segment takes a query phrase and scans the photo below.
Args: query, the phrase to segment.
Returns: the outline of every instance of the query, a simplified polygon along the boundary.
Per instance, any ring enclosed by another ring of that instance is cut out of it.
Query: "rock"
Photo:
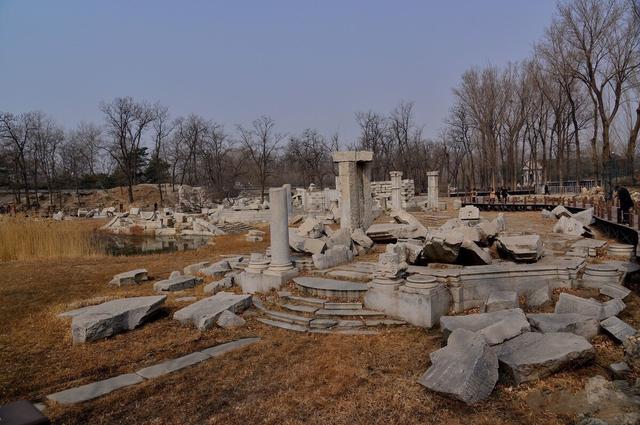
[[[192,275],[198,273],[202,269],[210,266],[212,262],[206,261],[205,261],[193,264],[184,267],[183,272],[186,275]]]
[[[484,311],[487,312],[495,312],[493,311],[512,309],[518,308],[519,304],[517,292],[513,291],[498,291],[490,294],[488,299],[484,306]]]
[[[618,317],[612,316],[600,322],[600,326],[609,334],[615,338],[618,342],[623,343],[628,338],[636,334],[636,330],[631,326],[619,319]]]
[[[626,306],[620,299],[613,299],[604,303],[598,301],[594,299],[587,299],[566,293],[561,293],[554,310],[555,313],[576,313],[591,317],[599,321],[603,320],[612,316],[619,314]]]
[[[526,332],[494,348],[498,357],[500,364],[501,375],[506,381],[517,385],[526,382],[539,379],[567,368],[579,366],[589,362],[595,358],[595,351],[592,345],[583,337],[570,333],[546,333]]]
[[[424,238],[426,233],[414,225],[398,223],[377,223],[372,225],[366,230],[366,235],[375,242],[381,242],[401,239]]]
[[[139,375],[134,373],[120,375],[104,380],[95,382],[48,395],[47,399],[63,405],[75,404],[93,399],[109,393],[121,388],[143,382],[144,378]]]
[[[508,258],[516,262],[536,262],[541,258],[544,252],[544,249],[542,241],[539,235],[522,235],[520,236],[499,236],[496,240],[497,247],[499,252]]]
[[[622,300],[628,296],[631,292],[629,289],[621,285],[613,283],[607,283],[599,287],[599,293],[606,295],[612,298],[616,298]]]
[[[52,218],[57,221],[65,220],[64,219],[65,215],[63,211],[58,211],[57,213],[53,214]]]
[[[558,333],[556,332],[572,333],[583,337],[589,341],[598,334],[599,328],[599,324],[597,320],[591,317],[575,313],[566,313],[562,314],[548,313],[526,315],[533,330],[543,333]]]
[[[601,376],[597,375],[588,380],[585,387],[586,402],[588,406],[593,406],[594,414],[605,419],[611,424],[626,424],[630,425],[640,423],[640,399],[629,386],[626,381],[609,381]]]
[[[420,260],[422,252],[423,247],[418,241],[414,240],[408,240],[404,242],[399,242],[395,244],[395,249],[407,263],[414,264]],[[387,253],[391,248],[393,244],[389,244],[386,249]]]
[[[329,249],[334,247],[340,245],[347,247],[351,247],[351,234],[348,228],[344,228],[333,232],[330,237],[326,238],[326,245]]]
[[[72,334],[74,343],[81,343],[106,338],[119,333],[136,328],[155,313],[166,300],[166,295],[156,296],[135,297],[113,300],[98,305],[86,307],[67,314],[72,316]]]
[[[225,309],[219,316],[216,322],[216,324],[220,327],[227,329],[235,328],[243,326],[246,324],[246,321],[242,318],[231,312]]]
[[[187,296],[183,297],[179,297],[174,300],[177,302],[193,302],[197,301],[197,297],[193,296]]]
[[[541,212],[542,217],[546,219],[552,218],[556,218],[554,214],[552,212],[545,209],[542,209]]]
[[[624,351],[624,359],[630,366],[634,371],[640,372],[640,335],[636,335],[627,338],[623,343]]]
[[[109,283],[119,286],[123,285],[132,284],[136,284],[148,280],[148,273],[146,269],[136,269],[129,271],[125,272],[115,275]]]
[[[528,286],[525,300],[527,307],[539,307],[552,301],[552,290],[548,282],[530,282]]]
[[[571,217],[572,215],[564,206],[560,205],[559,205],[552,209],[551,212],[556,218],[567,217]]]
[[[448,395],[469,404],[476,403],[489,397],[498,379],[498,361],[494,351],[481,336],[473,332],[462,329],[457,329],[451,335],[447,346],[430,354],[432,364],[418,382],[430,390]]]
[[[156,282],[154,285],[154,290],[157,292],[169,292],[180,291],[186,289],[195,287],[195,286],[203,281],[201,279],[194,276],[187,275],[183,275],[177,277],[173,279],[168,279]]]
[[[631,371],[629,365],[625,362],[616,362],[618,363],[613,363],[608,366],[609,370],[615,379],[626,379]]]
[[[421,256],[427,261],[432,262],[449,263],[453,263],[457,260],[461,246],[464,240],[463,235],[455,231],[430,231],[426,237]]]
[[[594,210],[593,208],[589,208],[572,215],[572,218],[580,222],[585,226],[588,226],[594,223],[593,216]]]
[[[374,243],[365,233],[361,228],[357,228],[351,232],[351,239],[358,245],[366,249],[370,249]]]
[[[440,326],[443,334],[443,338],[446,343],[451,333],[457,329],[463,329],[479,333],[485,338],[490,345],[499,344],[524,332],[530,331],[530,325],[521,309],[517,308],[512,310],[501,310],[489,313],[484,313],[455,316],[444,316],[440,317]]]
[[[228,272],[232,270],[229,263],[230,259],[224,259],[210,265],[210,266],[200,269],[198,272],[206,276],[221,277]]]
[[[181,309],[175,312],[173,318],[184,324],[193,324],[200,330],[204,330],[208,329],[215,323],[222,312],[226,310],[236,313],[242,312],[251,306],[252,302],[252,295],[238,295],[226,292],[220,292],[211,297],[205,298],[195,303]]]
[[[553,228],[553,233],[558,233],[577,236],[594,237],[590,230],[583,225],[583,223],[571,217],[562,216],[556,223]]]
[[[390,215],[397,223],[402,224],[406,224],[411,226],[412,230],[410,238],[425,238],[428,232],[428,230],[422,224],[422,223],[411,214],[406,211],[402,210],[391,209]],[[369,233],[367,230],[367,234]]]
[[[205,285],[203,289],[206,294],[215,294],[225,289],[231,288],[235,282],[237,277],[240,273],[230,273],[226,275],[221,280],[215,281]]]
[[[492,258],[489,252],[486,251],[479,247],[474,241],[464,240],[460,247],[459,254],[457,260],[460,263],[467,265],[486,265],[492,263]]]
[[[461,208],[460,209],[458,214],[458,218],[461,220],[479,220],[480,218],[480,212],[478,208],[472,205],[468,205]]]
[[[352,261],[353,257],[352,251],[346,247],[341,245],[337,245],[332,248],[328,249],[322,254],[314,254],[312,257],[315,266],[319,271]]]
[[[310,238],[315,239],[320,238],[323,234],[324,225],[314,218],[308,216],[301,225],[297,229],[297,234],[304,238]]]
[[[174,279],[179,277],[183,274],[179,271],[172,271],[169,276],[168,279]]]

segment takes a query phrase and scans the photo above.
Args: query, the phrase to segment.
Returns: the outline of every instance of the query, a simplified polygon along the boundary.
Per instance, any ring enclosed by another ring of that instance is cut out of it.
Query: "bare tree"
[[[34,116],[33,146],[36,159],[36,163],[33,168],[40,168],[45,178],[49,197],[50,205],[54,204],[53,196],[54,182],[56,177],[58,152],[60,146],[64,139],[64,132],[51,118],[42,113],[36,113]]]
[[[161,205],[163,204],[162,175],[161,173],[162,169],[162,155],[165,150],[165,142],[171,135],[173,131],[175,122],[170,121],[169,111],[167,107],[157,104],[154,107],[155,118],[152,124],[153,138],[154,146],[152,155],[153,157],[155,175],[154,177],[156,181],[160,198]]]
[[[17,176],[16,181],[21,180],[25,193],[26,205],[27,209],[31,209],[29,174],[27,156],[30,149],[31,135],[35,128],[34,119],[34,113],[24,113],[19,115],[15,115],[10,113],[0,113],[0,139],[6,147],[8,146]],[[20,201],[19,189],[16,198],[19,203]]]

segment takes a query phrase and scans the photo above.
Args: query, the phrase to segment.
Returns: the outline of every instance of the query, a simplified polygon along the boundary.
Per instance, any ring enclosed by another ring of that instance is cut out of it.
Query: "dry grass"
[[[17,217],[0,217],[0,261],[27,260],[42,258],[65,258],[94,257],[101,254],[91,240],[92,236],[98,227],[105,223],[101,220],[73,220],[61,221],[41,220]]]

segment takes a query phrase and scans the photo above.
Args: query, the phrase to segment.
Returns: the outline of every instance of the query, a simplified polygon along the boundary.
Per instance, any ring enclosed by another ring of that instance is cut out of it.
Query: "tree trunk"
[[[631,177],[632,185],[636,185],[634,159],[635,161],[635,152],[637,143],[638,135],[640,131],[640,101],[636,110],[636,118],[635,123],[631,130],[628,142],[627,151],[627,165],[628,171]]]

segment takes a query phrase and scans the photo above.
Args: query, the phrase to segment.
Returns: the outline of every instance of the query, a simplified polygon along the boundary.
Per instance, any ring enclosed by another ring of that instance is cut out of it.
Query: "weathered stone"
[[[625,298],[631,293],[631,290],[621,285],[613,283],[608,283],[599,287],[599,293],[606,295],[612,298],[615,298],[623,300]]]
[[[148,280],[148,273],[146,269],[137,269],[115,275],[109,283],[113,284],[118,286],[123,285],[140,283],[140,282]]]
[[[73,315],[72,326],[72,334],[74,343],[88,342],[109,337],[125,331],[134,329],[155,313],[166,300],[166,295],[156,296],[136,297],[113,300],[97,305],[83,308]]]
[[[566,293],[561,293],[558,301],[556,304],[554,313],[576,313],[591,317],[599,321],[603,320],[612,316],[619,314],[626,306],[620,299],[613,299],[604,303],[598,301],[594,299],[587,299]]]
[[[431,231],[427,235],[422,253],[422,258],[431,262],[452,263],[456,261],[458,257],[460,248],[464,239],[461,233],[454,231]]]
[[[492,312],[500,310],[504,310],[518,308],[519,305],[517,292],[513,291],[498,291],[492,293],[485,304],[484,309],[485,312]]]
[[[314,254],[312,257],[314,265],[317,269],[322,270],[337,266],[348,262],[353,259],[353,253],[349,248],[341,245],[337,245],[330,249],[328,249],[322,254]]]
[[[406,211],[402,210],[397,210],[393,209],[390,211],[390,215],[398,224],[405,224],[411,226],[412,230],[410,238],[425,238],[428,232],[428,231],[420,221],[411,214]]]
[[[542,241],[539,235],[523,235],[521,236],[499,236],[496,240],[499,252],[515,262],[535,262],[542,257],[544,250]]]
[[[458,217],[461,220],[479,220],[480,218],[480,212],[478,208],[472,205],[468,205],[463,207],[459,210]]]
[[[245,325],[246,321],[241,317],[227,310],[226,310],[221,313],[216,322],[216,324],[220,327],[227,329],[240,327]]]
[[[546,333],[526,332],[494,348],[500,363],[501,376],[508,382],[517,384],[542,378],[567,368],[579,366],[589,362],[595,358],[595,351],[592,345],[583,337],[570,333]]]
[[[613,363],[609,365],[609,370],[615,379],[626,379],[631,371],[629,365],[625,362],[616,362],[618,363]]]
[[[555,333],[559,332],[572,333],[583,337],[590,340],[598,334],[599,328],[599,324],[597,320],[591,317],[575,313],[566,313],[562,314],[548,313],[540,314],[527,314],[527,318],[534,330],[544,333]]]
[[[361,228],[356,228],[351,233],[351,238],[355,243],[364,248],[368,249],[372,247],[374,243],[365,233]]]
[[[210,266],[212,262],[206,261],[205,261],[193,264],[184,267],[183,271],[184,275],[192,275],[197,273],[201,271],[200,270]]]
[[[240,258],[236,260],[232,259],[224,259],[210,265],[210,266],[200,269],[198,272],[206,276],[221,277],[228,272],[232,270],[231,265],[230,267],[230,262],[235,261],[241,261],[242,257],[237,257]]]
[[[571,217],[572,215],[564,206],[560,205],[559,205],[552,209],[551,212],[556,218],[561,218],[562,216],[567,217]]]
[[[121,375],[111,378],[62,391],[48,395],[46,399],[65,405],[78,403],[90,400],[107,394],[121,388],[143,382],[144,378],[134,373]]]
[[[594,210],[593,208],[589,208],[572,215],[572,218],[580,222],[585,226],[589,226],[589,225],[593,224],[593,216]]]
[[[636,330],[631,326],[614,316],[612,316],[600,322],[600,326],[609,334],[615,338],[618,342],[623,343],[627,338],[632,336],[636,334]]]
[[[316,239],[322,237],[324,228],[323,224],[316,219],[312,217],[307,217],[302,224],[298,227],[296,231],[299,236],[305,238],[309,238]]]
[[[636,335],[627,338],[623,343],[624,351],[624,359],[630,366],[633,369],[637,372],[640,372],[640,335]]]
[[[251,295],[238,295],[226,292],[220,292],[215,295],[201,300],[179,310],[174,313],[174,319],[179,321],[184,324],[193,324],[200,330],[204,330],[208,329],[215,324],[217,319],[222,312],[226,310],[236,313],[242,312],[251,306],[252,300]]]
[[[141,369],[136,372],[136,374],[144,378],[149,379],[155,378],[193,365],[209,359],[209,356],[201,352],[195,352],[175,359],[171,359],[158,364]]]
[[[609,381],[602,376],[598,375],[588,378],[584,391],[586,398],[586,403],[594,415],[602,419],[595,423],[595,418],[590,418],[590,425],[637,425],[640,421],[640,399],[634,389],[630,387],[626,381]]]
[[[498,360],[493,350],[480,335],[463,329],[457,329],[451,335],[447,346],[430,354],[432,364],[418,382],[432,391],[443,393],[469,404],[476,403],[489,397],[498,379]]]
[[[559,233],[578,236],[592,237],[593,236],[590,230],[583,225],[583,223],[571,217],[562,216],[554,226],[552,231],[555,233]]]
[[[238,275],[237,271],[234,273],[229,273],[220,280],[211,282],[204,286],[203,290],[207,294],[215,294],[225,289],[231,288],[235,282]]]
[[[489,252],[485,251],[474,242],[468,240],[464,240],[460,247],[458,258],[458,262],[467,265],[486,265],[492,263],[492,258]]]
[[[524,332],[530,331],[530,325],[521,309],[517,308],[512,310],[501,310],[489,313],[484,313],[455,316],[443,316],[439,319],[444,341],[446,342],[453,331],[457,329],[464,329],[481,334],[487,341],[491,345],[499,344]]]
[[[177,277],[173,279],[168,279],[160,281],[154,283],[154,290],[157,292],[167,292],[180,291],[186,289],[195,287],[197,284],[201,283],[201,279],[197,277],[193,276],[186,275],[182,275]]]
[[[339,245],[347,247],[351,247],[351,234],[350,229],[342,228],[338,230],[333,232],[326,240],[326,245],[329,249]]]
[[[197,301],[197,297],[193,296],[187,296],[183,297],[179,297],[174,300],[177,302],[193,302]]]
[[[174,279],[179,277],[183,274],[179,271],[172,271],[169,276],[168,279]]]

